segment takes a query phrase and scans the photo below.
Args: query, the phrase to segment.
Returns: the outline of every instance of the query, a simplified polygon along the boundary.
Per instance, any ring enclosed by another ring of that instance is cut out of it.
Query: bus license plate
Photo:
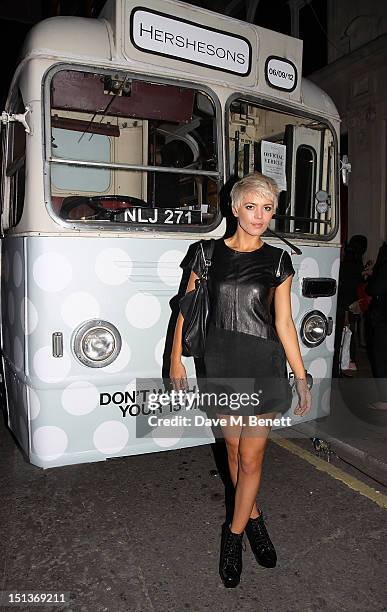
[[[189,210],[169,209],[133,207],[123,212],[119,220],[129,223],[160,224],[200,224],[202,221],[202,213],[198,210],[193,211]]]

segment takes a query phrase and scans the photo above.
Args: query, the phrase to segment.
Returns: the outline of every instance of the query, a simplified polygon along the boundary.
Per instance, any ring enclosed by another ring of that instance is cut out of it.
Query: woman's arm
[[[172,347],[171,353],[170,376],[174,389],[178,390],[186,388],[186,370],[181,360],[182,354],[182,330],[184,318],[180,312],[179,314],[176,323]],[[195,272],[191,271],[191,272],[187,286],[186,293],[194,289],[195,289],[195,282],[198,277]]]
[[[287,279],[276,288],[274,297],[275,315],[275,326],[280,340],[284,348],[289,365],[296,378],[305,378],[305,369],[301,355],[299,345],[296,329],[292,318],[290,292],[292,280],[291,275]]]
[[[284,348],[287,360],[296,380],[296,386],[300,401],[295,411],[296,414],[302,415],[309,411],[311,406],[311,398],[310,393],[307,387],[305,369],[300,350],[296,329],[292,317],[290,292],[292,281],[292,276],[290,276],[276,288],[274,297],[275,315],[275,327],[280,340]]]

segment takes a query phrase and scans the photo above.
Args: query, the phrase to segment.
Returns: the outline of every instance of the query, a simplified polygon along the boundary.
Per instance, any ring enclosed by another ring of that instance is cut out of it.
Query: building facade
[[[387,178],[386,174],[387,150],[387,3],[383,1],[347,0],[329,0],[328,5],[328,64],[308,77],[326,91],[333,99],[342,118],[342,153],[347,150],[352,167],[347,194],[344,187],[342,196],[343,208],[344,238],[357,234],[365,234],[369,242],[367,257],[375,260],[380,244],[387,238],[387,220],[386,207]]]

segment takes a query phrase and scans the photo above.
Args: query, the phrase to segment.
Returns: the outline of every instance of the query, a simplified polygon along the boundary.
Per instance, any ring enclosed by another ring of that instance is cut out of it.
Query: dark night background
[[[2,63],[2,73],[0,94],[3,107],[11,79],[17,63],[19,50],[28,31],[36,23],[46,18],[59,15],[74,15],[86,17],[97,17],[106,0],[15,0],[0,0],[0,39]],[[303,74],[307,75],[327,64],[327,38],[325,33],[327,28],[327,12],[325,0],[313,0],[300,9],[299,33],[304,42],[304,59]],[[286,34],[291,35],[291,21],[290,10],[287,0],[260,0],[257,5],[254,21],[255,24]],[[245,21],[250,3],[246,1],[223,2],[222,0],[193,0],[189,4],[195,4],[220,13],[224,13],[226,9],[234,5],[231,16]]]

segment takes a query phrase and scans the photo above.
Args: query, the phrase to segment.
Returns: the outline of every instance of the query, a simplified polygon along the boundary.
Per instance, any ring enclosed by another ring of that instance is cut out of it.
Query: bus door
[[[329,202],[322,192],[329,193],[332,169],[333,146],[333,135],[319,124],[313,124],[309,127],[302,125],[287,125],[285,129],[285,139],[288,150],[293,163],[288,165],[289,183],[287,208],[286,212],[290,221],[288,230],[292,233],[312,234],[325,234],[324,227],[327,220],[326,209],[322,202]],[[320,205],[316,206],[316,194]]]

